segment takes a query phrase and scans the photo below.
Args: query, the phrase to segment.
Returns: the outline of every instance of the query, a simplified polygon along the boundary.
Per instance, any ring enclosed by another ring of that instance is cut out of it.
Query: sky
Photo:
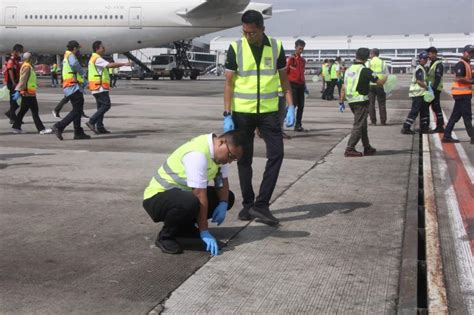
[[[436,33],[455,33],[474,32],[474,0],[468,0],[342,0],[258,0],[254,2],[273,3],[273,10],[292,9],[296,11],[288,12],[274,13],[272,18],[265,21],[266,33],[275,36],[302,36],[359,35],[415,34]],[[211,39],[217,36],[240,36],[240,27],[212,34],[205,37]]]

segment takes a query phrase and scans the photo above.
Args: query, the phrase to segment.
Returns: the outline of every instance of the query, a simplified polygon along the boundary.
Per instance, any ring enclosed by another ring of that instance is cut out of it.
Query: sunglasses
[[[227,141],[225,142],[228,152],[227,157],[229,161],[236,161],[238,160],[237,156],[234,155],[231,151],[228,145]]]

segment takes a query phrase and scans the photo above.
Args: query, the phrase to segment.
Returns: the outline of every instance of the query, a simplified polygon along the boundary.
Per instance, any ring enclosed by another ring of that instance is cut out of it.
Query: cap
[[[423,51],[424,52],[420,52],[418,56],[419,59],[428,59],[428,55],[427,52]]]
[[[474,45],[467,45],[463,48],[463,52],[474,52]]]

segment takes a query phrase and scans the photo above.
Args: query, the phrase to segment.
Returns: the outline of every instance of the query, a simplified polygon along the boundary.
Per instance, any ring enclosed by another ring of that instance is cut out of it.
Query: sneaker
[[[11,128],[11,132],[15,134],[22,134],[23,132],[23,130],[14,128]]]
[[[356,149],[348,148],[347,148],[344,154],[345,157],[362,157],[363,155],[363,153],[355,150]]]
[[[62,134],[62,130],[61,130],[55,125],[52,126],[52,131],[56,136],[59,140],[63,140]]]
[[[451,138],[452,137],[446,138],[448,137],[443,137],[442,140],[443,143],[457,143],[461,142],[457,139]]]
[[[376,149],[370,146],[366,148],[364,148],[364,156],[366,156],[375,155],[376,153]]]
[[[260,220],[264,223],[271,226],[274,226],[279,224],[279,220],[271,214],[269,208],[258,208],[254,206],[254,207],[250,208],[249,210],[249,214],[253,217]]]
[[[49,134],[53,133],[53,130],[49,128],[46,128],[44,129],[40,131],[39,130],[39,134]]]
[[[74,140],[84,140],[91,139],[91,136],[84,133],[79,133],[74,135]]]
[[[474,138],[472,138],[471,137],[470,144],[474,144]]]
[[[371,125],[375,125],[373,126],[377,125],[377,122],[376,121],[371,121]]]
[[[238,215],[238,219],[242,221],[249,221],[253,218],[252,217],[249,213],[249,208],[242,208]]]
[[[85,125],[92,131],[96,134],[98,134],[98,132],[94,124],[90,123],[91,122],[86,122]]]
[[[155,242],[155,245],[161,249],[163,253],[170,254],[179,254],[183,252],[183,250],[180,244],[173,238],[162,238],[161,235],[161,231]]]
[[[100,127],[102,128],[97,128],[97,133],[100,134],[110,134],[111,132],[104,127]]]
[[[404,126],[401,130],[401,134],[407,134],[411,135],[416,134],[415,131],[412,130],[408,128],[404,128]]]
[[[62,118],[60,116],[60,112],[55,110],[54,108],[52,111],[52,113],[53,117],[58,119]]]
[[[294,131],[300,132],[304,131],[304,128],[300,125],[294,127]]]
[[[385,122],[381,122],[382,127],[383,126],[386,126],[388,124]]]
[[[291,136],[284,132],[282,132],[282,137],[285,139],[291,139]]]
[[[437,126],[433,131],[433,133],[444,133],[445,129],[444,127],[440,125],[441,126]]]
[[[89,116],[84,113],[86,112],[82,112],[82,117],[85,118],[91,118]]]

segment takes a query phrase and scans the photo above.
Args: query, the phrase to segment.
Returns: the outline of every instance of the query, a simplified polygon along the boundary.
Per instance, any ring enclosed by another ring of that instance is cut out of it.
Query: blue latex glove
[[[219,225],[223,223],[224,222],[228,206],[228,202],[225,201],[221,201],[215,209],[214,209],[211,222],[216,223]]]
[[[224,122],[223,126],[224,132],[226,132],[231,131],[235,129],[234,123],[231,115],[224,117]]]
[[[345,108],[345,106],[344,102],[340,102],[342,103],[339,103],[339,110],[341,113],[344,112]]]
[[[17,101],[21,96],[20,92],[18,91],[14,91],[16,92],[12,95],[12,99],[15,101]]]
[[[84,80],[82,87],[84,89],[86,89],[88,86],[88,80]]]
[[[290,127],[294,126],[295,122],[295,109],[294,105],[289,105],[287,109],[287,112],[285,120],[286,123],[286,127]]]
[[[219,251],[216,239],[210,234],[208,230],[205,230],[200,232],[200,236],[203,241],[206,245],[206,251],[209,251],[213,256],[217,256]]]

